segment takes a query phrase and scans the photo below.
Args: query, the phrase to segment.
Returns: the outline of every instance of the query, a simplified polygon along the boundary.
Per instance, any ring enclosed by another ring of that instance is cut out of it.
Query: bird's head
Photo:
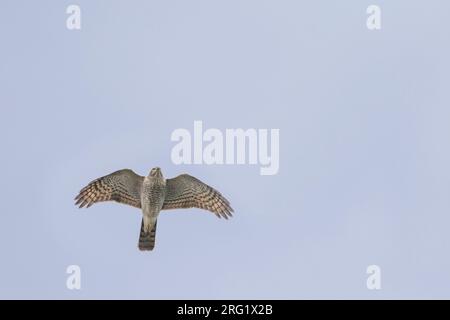
[[[150,177],[157,177],[162,178],[163,176],[160,168],[158,167],[154,167],[156,168],[152,168],[149,174]]]

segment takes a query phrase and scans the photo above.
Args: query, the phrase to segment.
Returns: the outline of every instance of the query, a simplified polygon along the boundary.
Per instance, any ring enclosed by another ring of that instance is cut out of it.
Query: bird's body
[[[142,250],[154,250],[157,220],[161,210],[181,208],[190,208],[194,207],[208,210],[220,217],[228,218],[233,210],[228,201],[216,190],[190,175],[184,174],[172,179],[164,179],[160,168],[153,168],[147,177],[140,176],[129,169],[123,169],[106,176],[96,179],[83,188],[75,199],[77,205],[80,204],[80,208],[85,206],[89,207],[96,202],[107,201],[111,200],[133,206],[141,209],[143,214],[138,247]]]
[[[151,171],[149,175],[145,177],[142,185],[141,200],[143,217],[140,237],[139,242],[139,248],[142,250],[152,250],[155,244],[156,224],[158,216],[164,204],[165,194],[166,182],[159,168],[156,168]],[[152,234],[153,228],[154,229],[153,236]]]
[[[143,191],[141,195],[142,210],[144,222],[144,231],[147,232],[152,228],[164,204],[165,194],[166,182],[162,174],[152,176],[151,173],[149,176],[145,177],[142,185]]]

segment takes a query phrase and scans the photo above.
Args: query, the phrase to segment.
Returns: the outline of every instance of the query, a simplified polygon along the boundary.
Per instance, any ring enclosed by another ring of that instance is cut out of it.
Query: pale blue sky
[[[449,91],[450,53],[449,2],[444,0],[352,1],[245,0],[113,1],[0,1],[0,86],[2,166],[0,214],[0,298],[11,298],[377,298],[450,298],[450,196],[450,104]],[[113,203],[102,203],[81,211],[72,202],[79,189],[92,179],[128,166],[142,175],[159,165],[167,178],[186,171],[215,186],[231,200],[236,216],[228,222],[198,210],[164,212],[159,219],[156,250],[148,254],[136,250],[141,217],[139,210]],[[277,176],[260,176],[257,166],[176,166],[170,162],[170,135],[175,128],[192,128],[194,120],[201,120],[207,128],[280,128],[280,170]],[[82,8],[82,31],[67,31],[65,8],[75,2]],[[366,7],[372,3],[382,6],[382,31],[366,30]],[[82,269],[82,290],[72,292],[66,288],[66,266],[77,263]],[[370,292],[366,287],[366,266],[377,263],[382,269],[382,290]]]

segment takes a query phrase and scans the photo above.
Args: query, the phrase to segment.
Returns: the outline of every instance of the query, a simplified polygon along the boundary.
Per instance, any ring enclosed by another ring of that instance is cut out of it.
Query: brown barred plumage
[[[159,168],[153,168],[147,177],[140,176],[129,169],[124,169],[94,180],[81,190],[75,199],[80,208],[89,207],[95,203],[105,201],[115,201],[142,209],[143,213],[139,244],[139,250],[152,250],[154,247],[156,231],[156,220],[160,210],[187,208],[198,208],[210,211],[218,217],[227,219],[232,216],[233,211],[228,200],[218,191],[194,177],[187,174],[183,174],[171,179],[164,179]]]
[[[150,251],[154,249],[155,245],[155,243],[157,222],[157,220],[153,226],[152,230],[149,232],[145,232],[144,227],[144,221],[142,218],[140,234],[138,245],[138,248],[142,251]]]
[[[85,206],[88,208],[95,203],[106,201],[114,201],[133,206],[137,208],[141,208],[141,194],[142,184],[144,180],[144,177],[138,175],[129,169],[123,169],[106,176],[94,180],[81,190],[75,199],[76,201],[75,205],[79,205],[80,209]]]
[[[182,174],[175,178],[166,180],[166,196],[162,210],[184,208],[198,208],[207,210],[213,212],[218,218],[223,217],[227,219],[232,216],[233,209],[232,209],[228,200],[223,197],[220,192],[199,180],[187,174]]]

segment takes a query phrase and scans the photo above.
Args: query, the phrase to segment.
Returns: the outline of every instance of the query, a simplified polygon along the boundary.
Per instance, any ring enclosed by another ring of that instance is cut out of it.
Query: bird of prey
[[[114,201],[133,206],[142,210],[143,216],[142,220],[138,245],[139,250],[153,250],[155,245],[155,239],[158,215],[161,210],[184,208],[198,208],[207,210],[214,213],[218,217],[227,219],[232,216],[233,211],[228,200],[213,188],[199,180],[187,174],[183,174],[171,179],[164,179],[160,168],[154,167],[145,178],[128,169],[120,170],[94,180],[81,190],[75,199],[77,205],[81,208],[85,206],[89,207],[94,203],[106,201]]]

